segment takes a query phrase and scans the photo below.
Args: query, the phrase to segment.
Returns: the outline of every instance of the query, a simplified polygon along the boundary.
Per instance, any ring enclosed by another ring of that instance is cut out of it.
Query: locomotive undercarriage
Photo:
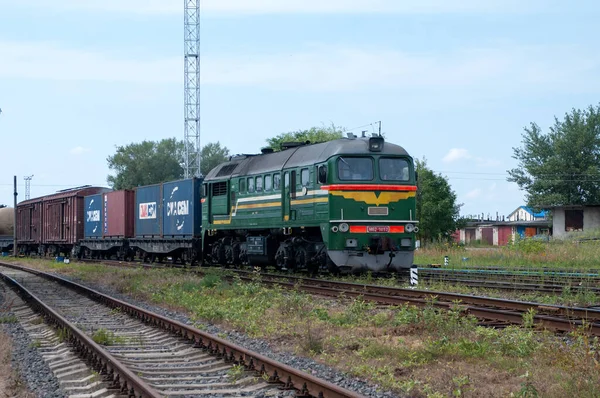
[[[295,234],[291,229],[281,230],[276,229],[247,231],[243,230],[219,232],[204,237],[207,241],[204,262],[209,264],[233,267],[252,266],[258,266],[263,268],[274,266],[277,270],[304,271],[311,273],[316,273],[320,270],[327,269],[334,272],[334,266],[328,258],[326,247],[322,241],[320,232],[318,228],[306,228]]]

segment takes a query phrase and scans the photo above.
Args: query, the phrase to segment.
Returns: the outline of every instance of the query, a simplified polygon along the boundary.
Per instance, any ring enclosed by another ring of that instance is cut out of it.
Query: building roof
[[[514,214],[519,210],[522,209],[529,213],[530,214],[535,218],[544,218],[548,215],[548,210],[542,210],[539,212],[534,212],[533,208],[532,208],[528,206],[519,206],[519,207],[509,214],[509,217]]]
[[[471,221],[467,222],[465,228],[472,228],[482,226],[552,226],[552,221],[543,219],[545,220],[516,221],[495,221],[489,220],[475,221]]]

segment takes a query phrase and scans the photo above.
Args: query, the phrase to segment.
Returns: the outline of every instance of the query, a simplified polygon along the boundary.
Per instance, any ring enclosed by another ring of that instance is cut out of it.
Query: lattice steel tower
[[[184,167],[185,173],[185,177],[188,178],[201,175],[200,136],[200,61],[199,57],[200,49],[200,0],[184,0],[185,13],[184,20],[184,119],[185,163]]]
[[[34,175],[30,175],[32,176],[26,176],[24,177],[25,183],[25,200],[29,200],[30,198],[30,184],[32,179]]]

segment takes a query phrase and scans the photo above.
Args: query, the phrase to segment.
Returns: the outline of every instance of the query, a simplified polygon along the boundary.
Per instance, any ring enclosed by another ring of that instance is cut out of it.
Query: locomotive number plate
[[[390,227],[388,226],[368,226],[367,228],[367,232],[372,233],[386,233],[390,231]]]

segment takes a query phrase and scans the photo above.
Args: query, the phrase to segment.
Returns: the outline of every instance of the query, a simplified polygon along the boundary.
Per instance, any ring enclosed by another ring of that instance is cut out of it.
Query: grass
[[[19,322],[18,321],[17,317],[15,315],[11,314],[7,315],[0,315],[0,324],[15,323]]]
[[[114,345],[124,344],[126,341],[126,339],[120,336],[115,335],[112,331],[108,331],[102,328],[97,330],[92,334],[92,338],[96,343],[107,346]]]
[[[59,271],[85,281],[94,281],[136,298],[149,301],[167,308],[186,312],[194,323],[201,326],[203,321],[208,321],[270,341],[274,346],[308,356],[359,377],[369,379],[384,388],[415,397],[477,396],[502,397],[510,396],[531,397],[600,396],[599,367],[596,356],[600,349],[599,340],[590,338],[581,330],[563,338],[535,329],[531,321],[533,313],[524,315],[525,327],[509,327],[497,330],[478,326],[476,320],[463,312],[459,302],[451,311],[438,310],[433,299],[424,309],[411,306],[381,307],[361,299],[322,299],[293,290],[262,287],[258,273],[252,283],[242,283],[238,278],[228,283],[223,277],[224,273],[213,271],[203,277],[172,269],[162,270],[124,269],[94,265],[71,263]],[[55,263],[27,263],[40,268],[56,270]],[[240,377],[233,370],[230,378]]]
[[[477,266],[498,266],[508,268],[527,268],[535,270],[543,267],[560,269],[564,268],[582,272],[600,269],[600,265],[597,260],[600,256],[600,241],[579,242],[575,240],[553,240],[549,242],[528,239],[524,239],[507,246],[480,248],[469,247],[453,244],[442,244],[419,249],[415,253],[415,263],[422,265],[437,264],[443,266],[445,256],[449,256],[449,268],[461,268]]]
[[[472,287],[459,283],[455,283],[432,280],[426,280],[422,278],[419,281],[418,289],[472,295],[484,296],[525,301],[537,302],[543,304],[577,306],[585,306],[598,305],[600,298],[596,292],[589,289],[574,289],[567,287],[563,288],[561,292],[553,293],[504,289],[496,289],[477,287]],[[410,288],[408,281],[391,278],[376,278],[369,274],[359,276],[331,277],[330,279],[362,284],[372,284],[393,287]]]

